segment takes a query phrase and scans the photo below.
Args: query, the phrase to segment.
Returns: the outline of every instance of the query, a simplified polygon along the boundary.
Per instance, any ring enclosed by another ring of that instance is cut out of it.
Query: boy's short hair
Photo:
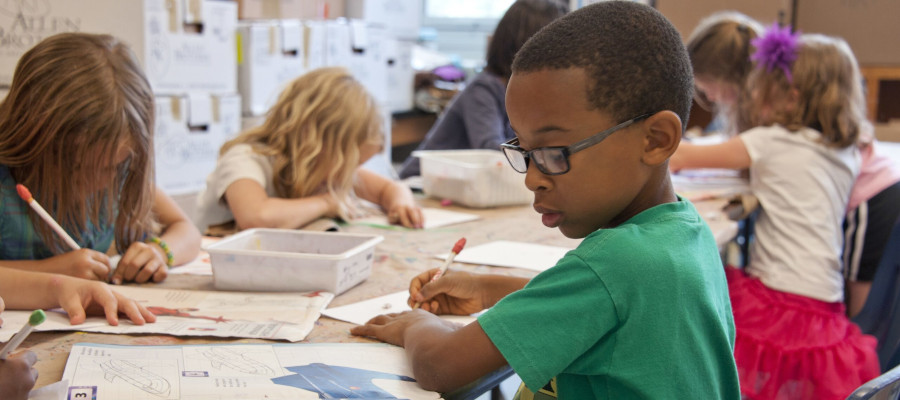
[[[537,33],[522,47],[513,64],[513,74],[551,69],[584,68],[588,75],[587,97],[593,107],[609,114],[619,122],[647,113],[670,110],[678,114],[685,128],[693,98],[693,81],[691,65],[678,31],[663,15],[649,6],[627,1],[606,1],[584,7],[556,20]]]

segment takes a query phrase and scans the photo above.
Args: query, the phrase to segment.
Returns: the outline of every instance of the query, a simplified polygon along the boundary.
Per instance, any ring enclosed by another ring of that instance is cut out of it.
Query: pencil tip
[[[30,192],[25,186],[21,184],[17,184],[16,187],[18,194],[24,201],[29,202],[33,199],[33,198]]]

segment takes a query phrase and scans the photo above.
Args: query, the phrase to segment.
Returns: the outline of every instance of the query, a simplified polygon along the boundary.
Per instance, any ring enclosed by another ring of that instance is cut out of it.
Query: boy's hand
[[[79,249],[55,256],[47,260],[48,267],[43,269],[43,272],[57,273],[84,279],[107,281],[110,271],[109,258],[106,254],[90,249]]]
[[[86,314],[99,315],[105,315],[109,325],[118,326],[118,313],[124,313],[135,325],[142,325],[146,322],[156,322],[156,317],[142,305],[131,299],[113,290],[106,283],[89,281],[65,276],[51,276],[50,290],[56,295],[59,305],[69,314],[70,322],[75,325],[85,322]]]
[[[39,373],[33,366],[37,360],[36,354],[30,351],[24,351],[11,355],[5,360],[0,360],[0,399],[7,400],[26,400],[30,391],[34,386]]]
[[[416,303],[421,303],[421,309],[437,314],[469,315],[483,310],[488,307],[484,300],[484,294],[480,287],[477,276],[466,272],[449,270],[438,280],[431,282],[432,278],[440,268],[435,268],[422,273],[412,279],[409,290],[410,296],[408,303],[411,307]]]
[[[453,324],[450,322],[442,321],[431,314],[420,310],[414,310],[401,313],[395,313],[376,316],[363,325],[352,328],[350,333],[359,336],[366,336],[373,337],[387,343],[399,346],[404,346],[404,335],[406,331],[411,325],[422,322],[448,323]]]
[[[119,262],[111,280],[112,284],[120,284],[123,282],[132,282],[143,283],[151,280],[154,282],[160,282],[167,278],[168,268],[166,262],[167,258],[164,250],[156,244],[152,243],[134,242],[129,247]]]
[[[398,224],[408,228],[414,228],[421,229],[424,225],[424,217],[421,208],[414,204],[403,203],[399,203],[390,207],[387,212],[388,220],[390,224]]]

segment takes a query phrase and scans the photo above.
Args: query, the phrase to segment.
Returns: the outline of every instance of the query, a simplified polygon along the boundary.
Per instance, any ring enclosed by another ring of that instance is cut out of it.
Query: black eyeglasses
[[[649,113],[636,117],[568,146],[544,147],[526,151],[519,146],[518,138],[514,138],[501,145],[501,149],[514,170],[520,173],[526,173],[530,160],[534,160],[538,169],[546,175],[559,175],[567,173],[570,168],[569,157],[573,154],[599,143],[615,132],[629,126],[634,123],[649,117],[653,114]]]

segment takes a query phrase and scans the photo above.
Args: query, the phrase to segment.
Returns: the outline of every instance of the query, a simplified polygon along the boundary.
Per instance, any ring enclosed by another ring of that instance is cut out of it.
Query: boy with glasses
[[[545,225],[583,242],[551,268],[531,279],[452,272],[431,283],[435,269],[419,275],[410,283],[411,303],[422,302],[422,310],[379,316],[351,332],[372,337],[407,348],[416,379],[424,388],[442,391],[455,389],[509,363],[526,385],[516,397],[585,399],[592,398],[739,398],[738,378],[732,352],[735,332],[723,269],[713,235],[692,204],[674,194],[666,163],[680,142],[692,99],[692,71],[679,34],[659,12],[638,3],[614,1],[587,6],[553,22],[527,42],[516,56],[507,94],[507,110],[517,137],[501,147],[515,170],[526,173],[525,185],[535,193],[534,207]],[[446,323],[429,313],[467,314],[490,308],[474,323],[462,327]]]

